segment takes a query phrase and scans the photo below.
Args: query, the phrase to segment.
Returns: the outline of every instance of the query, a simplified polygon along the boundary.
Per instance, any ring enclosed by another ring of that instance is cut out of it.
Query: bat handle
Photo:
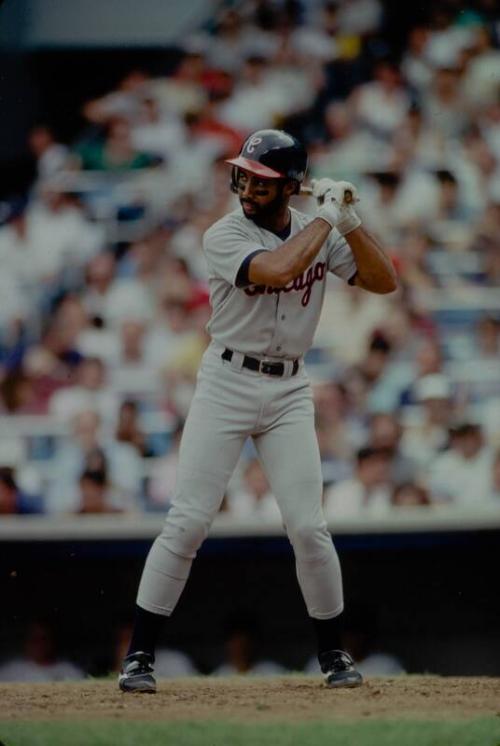
[[[344,202],[347,204],[351,204],[353,201],[353,194],[351,190],[347,189],[344,192]],[[306,195],[311,196],[313,191],[312,187],[306,186],[301,186],[300,191],[300,195]]]

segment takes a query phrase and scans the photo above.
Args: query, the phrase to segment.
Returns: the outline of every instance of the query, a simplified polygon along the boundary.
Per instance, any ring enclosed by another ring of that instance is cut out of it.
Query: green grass
[[[369,746],[500,746],[500,718],[482,718],[461,722],[398,721],[320,722],[293,724],[265,724],[247,725],[218,722],[180,722],[176,723],[116,721],[72,722],[0,722],[0,742],[5,746]]]

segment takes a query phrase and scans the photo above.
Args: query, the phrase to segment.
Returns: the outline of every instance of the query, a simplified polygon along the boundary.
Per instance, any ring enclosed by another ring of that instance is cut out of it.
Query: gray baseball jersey
[[[208,328],[213,339],[224,346],[248,354],[291,359],[301,357],[311,346],[321,311],[325,291],[327,271],[331,272],[348,281],[356,272],[355,261],[347,241],[334,228],[311,266],[306,271],[282,288],[248,284],[244,287],[237,287],[241,265],[258,251],[276,249],[284,242],[275,234],[257,225],[243,215],[242,209],[238,208],[218,221],[207,230],[204,236],[204,249],[208,265],[212,315]],[[291,208],[291,237],[313,220],[311,216]]]

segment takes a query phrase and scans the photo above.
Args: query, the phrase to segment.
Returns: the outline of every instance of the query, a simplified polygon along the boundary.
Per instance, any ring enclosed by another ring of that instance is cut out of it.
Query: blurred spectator
[[[243,471],[242,490],[231,495],[229,501],[229,513],[237,520],[244,520],[257,521],[273,525],[281,525],[282,521],[281,514],[274,496],[270,490],[269,484],[258,458],[252,458],[245,466]]]
[[[20,198],[11,205],[6,224],[0,227],[0,259],[8,280],[7,285],[12,284],[16,291],[13,295],[12,302],[8,295],[6,299],[8,303],[7,310],[3,310],[2,315],[7,323],[19,318],[25,318],[29,312],[29,307],[23,299],[24,294],[36,293],[36,299],[40,298],[36,286],[41,277],[39,265],[39,259],[38,244],[29,223],[27,210],[28,206],[26,200]],[[15,296],[20,296],[21,301],[16,303]]]
[[[390,380],[386,376],[392,350],[392,345],[384,334],[375,331],[371,336],[364,355],[358,364],[350,368],[345,378],[346,387],[353,400],[357,403],[361,410],[384,410],[388,408],[384,400],[389,398],[393,404],[394,391],[384,392]]]
[[[364,441],[365,433],[364,428],[350,410],[350,402],[345,387],[341,384],[328,381],[313,381],[312,385],[315,410],[315,421],[321,459],[324,484],[328,484],[342,480],[350,476],[352,472],[352,460],[355,452]]]
[[[17,484],[14,471],[12,468],[2,466],[0,469],[0,515],[16,515],[36,514],[44,512],[43,500],[41,498],[27,494],[20,490]]]
[[[497,450],[494,456],[493,462],[492,475],[491,498],[495,501],[497,506],[500,506],[500,450]]]
[[[268,57],[274,51],[275,39],[273,35],[245,21],[241,13],[235,8],[223,8],[220,12],[213,37],[206,40],[207,46],[206,52],[208,61],[213,68],[225,70],[230,73],[236,72],[239,74],[245,61],[250,54],[261,54]]]
[[[386,449],[364,447],[358,451],[356,459],[356,468],[354,476],[350,479],[340,482],[327,490],[325,496],[325,515],[328,521],[334,523],[336,519],[349,518],[360,518],[364,515],[375,515],[385,513],[390,505],[390,483],[391,453]]]
[[[58,657],[57,652],[57,643],[52,626],[42,621],[35,621],[30,624],[27,630],[23,645],[23,653],[22,657],[12,659],[0,666],[0,682],[51,682],[84,679],[84,672],[73,663]]]
[[[250,675],[264,676],[285,674],[286,670],[282,666],[271,660],[262,660],[258,658],[256,647],[257,628],[254,622],[250,618],[232,619],[227,626],[227,635],[225,643],[225,662],[213,671],[213,676]]]
[[[295,86],[292,82],[292,90],[284,86],[282,78],[278,75],[274,75],[269,60],[257,54],[251,54],[245,61],[240,77],[235,86],[231,97],[219,107],[219,114],[221,121],[243,132],[247,133],[273,124],[277,120],[278,116],[290,113],[306,106],[310,101],[310,91],[308,78],[295,68]]]
[[[90,318],[101,320],[106,327],[119,327],[124,319],[129,319],[148,322],[154,315],[154,303],[146,284],[134,278],[124,279],[116,277],[116,261],[111,251],[100,254],[90,261],[87,267],[87,284],[82,299]]]
[[[170,361],[174,359],[179,349],[181,349],[185,341],[191,339],[190,318],[184,301],[166,297],[161,301],[155,321],[151,324],[144,342],[146,363],[155,370],[163,370],[169,366]]]
[[[451,381],[441,373],[432,373],[422,377],[418,382],[415,388],[416,401],[421,405],[415,413],[415,419],[406,423],[402,444],[403,452],[418,463],[421,469],[427,469],[439,452],[445,449],[448,443],[449,431],[454,414]]]
[[[442,4],[434,5],[431,10],[431,27],[425,50],[427,58],[434,67],[452,67],[458,63],[461,51],[467,47],[470,42],[472,34],[471,29],[464,25],[456,24],[455,19],[455,10],[452,5]]]
[[[203,83],[203,75],[205,71],[205,60],[201,50],[192,50],[184,53],[173,75],[166,77],[153,79],[148,86],[149,93],[157,100],[162,116],[173,116],[182,117],[189,112],[198,111],[203,108],[206,97],[206,93]]]
[[[432,77],[432,67],[430,62],[427,58],[426,52],[429,35],[429,28],[419,25],[411,29],[409,35],[405,51],[404,50],[401,69],[408,82],[417,93],[421,93],[429,87]]]
[[[338,23],[340,34],[347,36],[361,36],[368,35],[377,31],[381,24],[383,16],[383,8],[379,0],[350,0],[350,2],[338,5]],[[335,4],[327,2],[327,7]]]
[[[484,317],[477,323],[476,328],[475,340],[477,345],[476,354],[476,362],[481,361],[487,362],[495,360],[497,363],[500,359],[500,323],[495,319],[491,317]]]
[[[49,412],[63,422],[68,423],[81,413],[87,411],[95,411],[105,422],[114,422],[117,416],[118,404],[116,393],[106,385],[106,370],[102,361],[98,358],[83,358],[77,366],[73,385],[55,392],[52,396],[49,403]]]
[[[242,131],[222,122],[219,116],[219,105],[224,96],[214,91],[210,96],[204,108],[200,113],[200,117],[197,123],[197,131],[201,137],[213,140],[220,144],[220,148],[221,152],[231,154],[238,151],[244,138]],[[230,77],[227,84],[232,84]]]
[[[179,450],[180,440],[184,424],[180,419],[172,434],[170,447],[168,453],[160,459],[155,460],[151,472],[147,492],[147,509],[167,511],[174,497],[176,478],[179,456]]]
[[[429,256],[432,245],[430,237],[419,231],[413,230],[406,233],[404,245],[404,254],[400,257],[399,266],[399,275],[403,283],[408,287],[425,290],[437,287],[437,279],[433,274],[429,266]]]
[[[183,138],[171,155],[168,165],[168,178],[173,181],[174,197],[191,196],[196,200],[202,200],[204,190],[200,190],[200,183],[207,184],[215,161],[227,151],[223,139],[215,138],[207,134],[202,127],[203,120],[200,110],[196,109],[186,113],[183,117]]]
[[[66,324],[61,316],[57,314],[48,323],[47,329],[43,332],[39,343],[29,347],[24,357],[24,371],[32,382],[34,394],[33,409],[38,412],[46,412],[51,398],[55,391],[66,386],[74,380],[75,371],[78,367],[82,359],[76,345],[77,330]]]
[[[344,364],[359,364],[364,356],[368,345],[375,331],[379,329],[384,323],[391,311],[391,299],[384,295],[378,295],[367,293],[355,287],[346,286],[345,288],[337,287],[331,293],[327,293],[320,320],[314,339],[315,345],[331,349],[333,359]],[[344,319],[349,325],[350,334],[345,334]],[[332,319],[336,319],[338,323],[332,324]]]
[[[31,129],[28,136],[28,142],[30,149],[35,157],[37,162],[37,173],[39,178],[42,182],[47,179],[49,179],[68,166],[69,156],[69,151],[67,147],[57,142],[53,132],[50,127],[42,124]]]
[[[483,107],[494,101],[500,89],[500,50],[494,47],[491,31],[484,26],[477,26],[473,31],[473,35],[470,41],[471,58],[468,63],[463,81],[463,90],[469,104],[478,107]]]
[[[101,248],[104,234],[103,228],[88,219],[81,204],[72,194],[61,191],[53,186],[46,185],[42,188],[36,201],[27,205],[17,204],[16,211],[11,214],[8,226],[0,228],[0,257],[23,292],[34,293],[34,300],[43,301],[42,289],[36,285],[43,282],[49,292],[52,284],[64,271],[67,275],[72,268],[81,267]]]
[[[444,354],[439,340],[433,335],[428,337],[420,336],[417,340],[416,346],[411,351],[413,360],[406,368],[406,376],[396,377],[394,382],[388,370],[387,379],[393,384],[399,385],[399,389],[392,391],[395,398],[395,404],[405,406],[414,404],[422,401],[422,394],[427,398],[427,392],[444,387],[443,379],[429,377],[443,375],[446,379]],[[425,378],[428,384],[420,384]],[[396,365],[396,373],[399,367]],[[384,381],[381,386],[384,388]]]
[[[111,489],[111,500],[113,507],[126,510],[133,510],[138,508],[138,499],[141,494],[142,470],[140,457],[133,445],[118,442],[103,433],[99,416],[95,411],[85,411],[76,415],[72,423],[72,437],[57,447],[50,476],[49,499],[48,506],[51,512],[75,512],[79,499],[78,480],[83,471],[106,471]]]
[[[421,486],[411,482],[406,482],[396,486],[392,492],[391,501],[391,505],[398,507],[405,507],[428,506],[431,502],[427,490]]]
[[[124,319],[120,329],[120,347],[115,359],[109,361],[110,385],[115,392],[127,395],[133,395],[157,390],[160,381],[156,370],[149,365],[145,357],[145,343],[147,327],[143,321]]]
[[[133,69],[120,82],[116,90],[100,98],[88,101],[83,108],[83,114],[88,120],[96,124],[105,124],[115,117],[122,117],[132,122],[139,118],[141,110],[141,103],[148,88],[148,76],[143,70]]]
[[[84,170],[115,172],[119,172],[151,167],[159,161],[148,153],[135,150],[130,124],[127,119],[117,117],[108,121],[103,139],[85,141],[78,145],[75,152],[77,164]]]
[[[389,455],[391,462],[391,482],[398,484],[402,482],[406,482],[415,478],[418,466],[414,459],[402,452],[401,445],[401,440],[403,429],[396,415],[388,413],[374,413],[369,420],[368,442],[371,447],[377,449],[384,449]]]
[[[421,104],[424,116],[428,124],[434,128],[445,138],[458,138],[464,134],[471,120],[470,111],[462,92],[461,81],[461,72],[457,66],[443,66],[436,70],[431,86],[422,97]]]
[[[152,455],[147,443],[147,438],[140,425],[139,418],[139,410],[138,403],[133,400],[125,400],[120,407],[115,434],[117,442],[127,443],[133,446],[143,458]]]
[[[178,147],[182,145],[184,137],[182,122],[176,117],[172,115],[163,116],[157,100],[152,97],[142,99],[140,120],[132,127],[131,135],[132,144],[136,152],[141,152],[160,157],[168,163]]]
[[[402,170],[408,168],[424,168],[433,169],[440,168],[443,163],[443,154],[446,149],[446,139],[426,121],[421,110],[417,104],[413,104],[409,110],[403,123],[395,134],[394,147],[392,154],[392,165],[395,170]]]
[[[410,99],[402,83],[400,72],[397,66],[389,60],[382,60],[376,64],[373,73],[374,80],[358,87],[353,94],[350,103],[353,113],[361,127],[366,128],[375,140],[389,140],[395,131],[403,122],[410,105]]]
[[[11,414],[28,414],[35,413],[37,409],[34,387],[31,378],[17,368],[4,374],[0,381],[0,412]]]
[[[451,502],[456,505],[477,506],[489,501],[491,492],[491,485],[494,457],[492,451],[486,446],[480,426],[471,422],[466,422],[452,429],[450,448],[444,453],[436,458],[430,467],[428,478],[429,488],[434,499]]]
[[[496,428],[494,424],[495,401],[500,395],[500,324],[495,318],[484,316],[478,320],[474,326],[474,336],[467,351],[469,354],[463,359],[454,360],[450,366],[450,373],[463,391],[469,403],[489,401],[489,405],[479,404],[476,414],[478,419],[485,426],[487,436],[494,436],[500,429],[500,425]]]
[[[99,469],[88,469],[83,472],[79,479],[79,504],[75,512],[80,515],[93,514],[120,513],[121,509],[112,504],[112,498],[109,493],[109,487],[105,468]]]
[[[175,412],[178,417],[185,418],[194,392],[197,374],[201,363],[202,357],[208,345],[210,338],[206,330],[206,326],[210,317],[211,310],[208,301],[208,293],[203,290],[199,292],[194,292],[192,297],[186,305],[186,310],[191,313],[193,329],[178,345],[175,353],[165,367],[165,372],[170,402]]]

